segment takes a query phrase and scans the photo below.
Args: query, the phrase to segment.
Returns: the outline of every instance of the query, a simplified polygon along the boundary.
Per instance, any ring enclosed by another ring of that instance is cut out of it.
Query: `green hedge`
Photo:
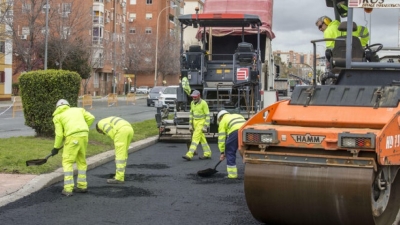
[[[65,99],[70,103],[71,107],[76,107],[78,103],[78,97],[80,86],[81,78],[78,73],[64,70],[36,70],[38,71],[33,71],[22,74],[19,79],[19,83],[21,98],[23,105],[25,120],[25,124],[35,130],[37,136],[48,137],[54,136],[54,126],[52,120],[52,115],[55,109],[56,104],[59,99]]]

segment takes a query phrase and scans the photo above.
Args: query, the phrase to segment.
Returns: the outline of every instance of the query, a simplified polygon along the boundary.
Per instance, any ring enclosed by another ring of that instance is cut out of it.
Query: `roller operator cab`
[[[182,34],[187,27],[200,27],[196,35],[204,45],[190,45],[185,51],[182,40],[181,71],[181,76],[188,79],[191,90],[198,90],[201,94],[201,98],[207,102],[210,112],[210,131],[206,136],[210,138],[216,138],[218,131],[216,116],[219,111],[223,109],[236,113],[242,114],[245,118],[249,118],[262,108],[265,100],[262,95],[263,86],[262,81],[262,62],[267,50],[261,51],[261,47],[266,48],[267,43],[270,44],[270,40],[266,34],[261,34],[261,20],[259,16],[250,14],[211,14],[203,13],[199,14],[180,15],[180,19]],[[181,84],[177,91],[176,105],[173,119],[166,117],[165,109],[159,108],[156,118],[160,132],[160,140],[178,141],[176,140],[190,141],[191,137],[189,130],[189,117],[191,98],[184,91]],[[212,36],[218,28],[237,31],[236,35]],[[209,46],[204,39],[215,44]],[[276,94],[274,94],[272,103],[276,101]]]
[[[343,37],[335,41],[332,57],[334,75],[330,77],[329,85],[317,85],[315,73],[313,85],[295,86],[290,100],[279,101],[265,108],[249,119],[239,131],[239,150],[245,162],[244,189],[248,208],[256,219],[267,224],[298,224],[353,225],[357,224],[370,225],[386,225],[399,224],[400,192],[400,179],[398,173],[400,162],[400,81],[399,76],[400,64],[390,61],[398,61],[399,55],[387,53],[377,61],[382,44],[376,44],[362,50],[361,54],[354,53],[355,49],[350,47],[354,37]],[[363,10],[363,1],[344,1],[349,6],[347,20],[347,33],[351,33],[353,12],[357,10]],[[367,4],[369,8],[391,6],[379,4]],[[315,53],[316,43],[327,40],[312,41]],[[326,0],[328,6],[335,6],[332,1]],[[346,49],[338,54],[336,47]],[[396,5],[400,5],[400,1],[393,1]]]

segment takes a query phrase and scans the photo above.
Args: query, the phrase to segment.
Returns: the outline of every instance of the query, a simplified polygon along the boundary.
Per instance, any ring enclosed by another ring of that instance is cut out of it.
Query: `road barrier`
[[[109,95],[108,93],[107,104],[108,102],[108,107],[113,106],[113,105],[118,106],[118,99],[117,94],[110,93]]]
[[[15,116],[15,112],[19,111],[23,111],[23,106],[22,101],[20,96],[16,96],[15,98],[14,96],[13,109],[13,119]]]
[[[89,94],[85,95],[83,95],[82,102],[82,107],[84,108],[86,106],[90,106],[90,109],[92,109],[93,100],[91,95]]]
[[[126,96],[126,104],[127,104],[131,103],[135,105],[136,103],[136,93],[128,93]]]

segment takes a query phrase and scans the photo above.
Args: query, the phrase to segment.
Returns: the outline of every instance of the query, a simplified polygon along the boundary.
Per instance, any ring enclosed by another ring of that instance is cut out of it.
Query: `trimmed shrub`
[[[33,71],[22,74],[19,79],[19,84],[21,97],[25,119],[25,124],[35,130],[37,136],[46,137],[54,137],[54,125],[52,121],[52,115],[55,110],[56,103],[60,99],[65,99],[69,102],[71,107],[76,107],[78,103],[78,97],[80,86],[81,78],[78,73],[65,70],[36,70],[38,71]]]

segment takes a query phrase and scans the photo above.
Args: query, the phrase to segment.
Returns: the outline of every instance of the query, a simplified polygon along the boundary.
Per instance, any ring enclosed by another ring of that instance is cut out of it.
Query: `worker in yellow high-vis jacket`
[[[226,156],[227,162],[227,168],[228,178],[234,179],[238,177],[237,173],[236,160],[236,154],[238,147],[238,130],[246,121],[242,115],[238,114],[231,114],[225,110],[221,110],[217,116],[217,120],[219,125],[218,128],[218,146],[221,154],[220,157],[221,162]]]
[[[190,132],[193,132],[191,143],[188,151],[185,156],[181,156],[185,159],[189,161],[192,159],[195,152],[199,143],[201,144],[203,151],[203,156],[200,156],[199,159],[211,159],[212,152],[208,144],[204,133],[208,132],[210,121],[209,110],[207,102],[200,98],[200,93],[198,90],[194,90],[191,95],[192,99],[191,106],[189,118],[189,128]]]
[[[54,155],[58,154],[58,151],[63,147],[62,162],[64,177],[64,186],[62,194],[66,196],[72,196],[74,192],[87,193],[87,184],[86,173],[87,169],[86,156],[86,151],[88,142],[89,128],[94,121],[95,117],[83,108],[71,107],[68,101],[64,99],[60,99],[56,104],[56,109],[53,114],[53,121],[55,128],[55,141],[52,153]],[[73,165],[76,161],[77,169],[78,169],[77,186],[74,189]]]
[[[134,132],[131,124],[127,121],[119,117],[111,116],[113,117],[108,117],[101,120],[96,124],[96,130],[100,133],[104,134],[110,137],[114,141],[115,153],[116,173],[114,179],[107,179],[107,183],[112,184],[123,184],[125,180],[125,170],[128,157],[128,150],[133,137]]]

